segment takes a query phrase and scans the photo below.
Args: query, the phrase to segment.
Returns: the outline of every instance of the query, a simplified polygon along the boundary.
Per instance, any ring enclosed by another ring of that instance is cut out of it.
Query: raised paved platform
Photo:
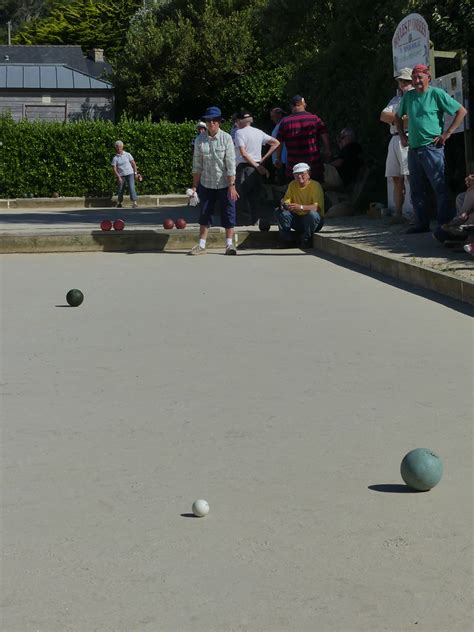
[[[177,196],[170,205],[131,209],[118,209],[110,207],[88,209],[82,208],[47,208],[43,209],[15,208],[0,212],[0,253],[78,252],[83,251],[125,252],[187,250],[195,244],[198,238],[198,211],[194,208],[175,204]],[[364,216],[328,220],[323,231],[314,237],[315,250],[355,263],[377,273],[474,305],[474,259],[464,252],[452,252],[433,240],[430,234],[406,236],[404,227],[388,225],[387,220],[371,220]],[[236,244],[239,249],[274,248],[278,245],[278,230],[273,226],[270,232],[260,232],[256,227],[237,227]],[[98,229],[101,219],[119,217],[126,221],[126,229],[122,232],[105,233]],[[161,227],[165,217],[184,217],[189,224],[185,230],[166,230]],[[224,241],[223,228],[211,228],[207,248],[222,248]]]

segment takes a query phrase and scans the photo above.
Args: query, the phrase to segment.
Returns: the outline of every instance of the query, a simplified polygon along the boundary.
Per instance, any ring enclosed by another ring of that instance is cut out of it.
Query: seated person
[[[456,197],[456,208],[458,216],[468,213],[474,212],[474,174],[471,174],[466,177],[465,182],[467,190]]]
[[[339,152],[335,158],[329,163],[325,163],[324,168],[324,188],[328,190],[337,190],[349,186],[354,182],[363,163],[362,156],[362,147],[357,141],[355,131],[350,128],[344,128],[341,132],[338,140]]]
[[[280,206],[276,212],[281,243],[282,247],[294,245],[294,232],[298,238],[302,247],[312,247],[312,238],[314,233],[320,231],[323,225],[324,205],[324,193],[322,187],[317,181],[311,180],[310,174],[311,168],[307,163],[297,163],[292,170],[294,180],[290,183]]]
[[[437,228],[433,234],[436,239],[442,243],[458,241],[461,242],[467,242],[467,245],[471,246],[471,241],[474,234],[474,174],[471,174],[466,177],[465,182],[467,190],[456,197],[456,205],[457,215],[450,221]],[[471,254],[470,249],[465,250]]]

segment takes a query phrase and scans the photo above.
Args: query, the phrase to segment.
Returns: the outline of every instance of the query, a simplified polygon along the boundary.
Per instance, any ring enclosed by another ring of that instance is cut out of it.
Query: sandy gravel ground
[[[213,253],[196,259],[179,254],[8,255],[1,257],[2,414],[2,549],[1,629],[7,632],[296,631],[336,632],[467,631],[472,629],[472,319],[461,311],[297,250],[244,252],[232,258]],[[402,484],[398,468],[403,455],[414,447],[429,447],[442,456],[446,471],[439,486],[427,493],[409,493]],[[211,512],[203,520],[188,517],[193,499],[207,498]],[[74,286],[85,291],[85,303],[79,308],[65,307],[65,293]]]

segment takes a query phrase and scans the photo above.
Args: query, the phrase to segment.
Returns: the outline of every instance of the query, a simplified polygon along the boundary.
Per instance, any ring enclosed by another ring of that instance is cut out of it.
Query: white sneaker
[[[138,206],[138,205],[137,201],[134,201],[132,205],[133,208],[137,208]]]
[[[201,247],[199,244],[196,244],[187,254],[191,256],[203,255],[206,254],[206,249]]]
[[[236,249],[232,244],[228,244],[227,246],[226,244],[225,255],[236,255],[237,253]]]

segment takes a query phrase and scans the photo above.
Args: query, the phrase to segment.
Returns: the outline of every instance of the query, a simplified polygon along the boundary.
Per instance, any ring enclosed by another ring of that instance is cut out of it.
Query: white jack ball
[[[195,501],[194,502],[192,506],[192,511],[194,515],[198,517],[202,517],[206,516],[209,512],[209,505],[207,501],[203,499],[199,499]]]

